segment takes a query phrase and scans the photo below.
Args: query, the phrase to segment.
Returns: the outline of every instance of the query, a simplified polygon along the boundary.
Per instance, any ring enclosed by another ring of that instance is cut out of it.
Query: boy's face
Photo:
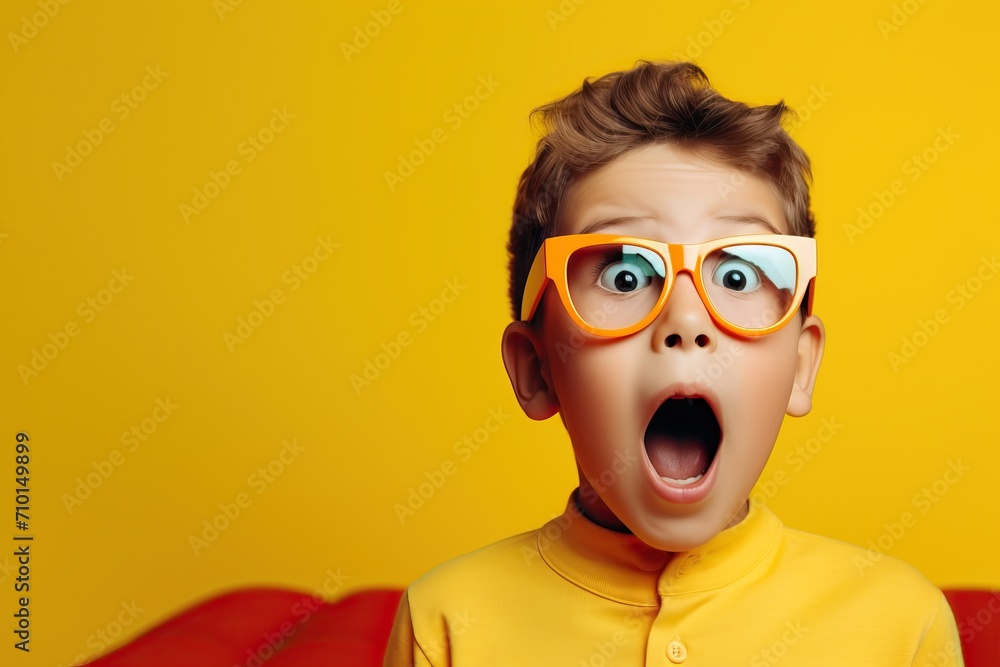
[[[567,314],[550,282],[533,324],[517,321],[508,326],[503,343],[504,361],[520,403],[528,415],[539,420],[559,411],[572,441],[580,476],[579,501],[588,517],[610,528],[632,532],[646,543],[664,551],[685,551],[700,545],[745,515],[747,498],[769,456],[785,413],[798,416],[808,413],[825,335],[817,317],[796,315],[783,329],[757,338],[737,337],[716,325],[698,294],[689,273],[679,273],[663,310],[646,328],[626,337],[609,339],[592,336],[580,330]],[[609,164],[578,179],[566,193],[559,226],[559,234],[620,234],[672,243],[692,244],[722,237],[746,234],[790,233],[780,200],[766,181],[664,144],[652,144],[630,151]]]

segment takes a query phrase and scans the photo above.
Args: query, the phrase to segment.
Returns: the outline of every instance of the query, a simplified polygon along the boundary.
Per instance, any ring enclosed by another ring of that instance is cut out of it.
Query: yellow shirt
[[[749,513],[737,526],[724,530],[700,548],[675,554],[652,549],[633,535],[605,529],[581,515],[572,492],[565,512],[539,529],[518,535],[438,565],[411,584],[401,600],[385,659],[386,667],[409,665],[474,667],[543,665],[547,667],[657,667],[810,665],[937,666],[963,665],[954,617],[943,594],[910,565],[855,546],[784,527],[770,509],[751,500]]]

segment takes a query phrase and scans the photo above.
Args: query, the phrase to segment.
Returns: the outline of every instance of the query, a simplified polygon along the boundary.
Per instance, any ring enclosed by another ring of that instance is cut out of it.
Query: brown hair
[[[581,88],[563,98],[534,109],[529,118],[539,115],[547,132],[538,141],[535,158],[523,172],[518,185],[508,243],[509,298],[514,320],[519,319],[521,302],[530,265],[545,238],[558,234],[556,227],[560,202],[573,179],[607,164],[626,151],[648,143],[665,142],[714,159],[771,183],[779,196],[792,234],[813,237],[816,223],[810,210],[809,189],[811,174],[809,158],[780,125],[785,115],[795,113],[780,100],[777,104],[752,107],[726,98],[710,87],[706,73],[693,63],[640,61],[629,70],[610,73],[594,81],[585,79]]]

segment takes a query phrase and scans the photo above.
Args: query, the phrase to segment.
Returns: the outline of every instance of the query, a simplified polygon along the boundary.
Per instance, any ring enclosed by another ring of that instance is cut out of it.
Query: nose
[[[697,290],[690,274],[685,271],[678,274],[666,303],[654,323],[653,342],[657,350],[668,348],[689,349],[702,348],[712,352],[717,345],[718,332],[713,321]]]

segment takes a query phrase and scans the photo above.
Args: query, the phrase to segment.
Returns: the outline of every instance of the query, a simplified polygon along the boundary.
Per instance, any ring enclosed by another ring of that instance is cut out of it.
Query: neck
[[[613,531],[631,534],[632,532],[607,506],[590,484],[582,478],[576,496],[576,505],[585,518],[598,525]]]
[[[632,532],[612,511],[604,502],[590,484],[581,475],[580,485],[576,497],[576,504],[582,515],[595,524],[616,532],[632,534]],[[726,529],[736,526],[747,516],[749,509],[749,500],[745,500],[738,511],[733,516],[725,527]]]

